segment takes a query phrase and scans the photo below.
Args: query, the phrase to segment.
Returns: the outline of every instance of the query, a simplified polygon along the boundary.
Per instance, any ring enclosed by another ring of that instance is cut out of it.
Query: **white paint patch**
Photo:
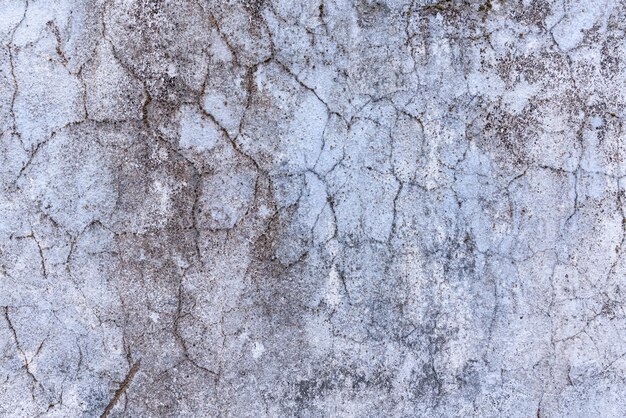
[[[512,90],[508,91],[503,94],[503,100],[513,112],[513,113],[518,114],[528,105],[530,99],[539,91],[539,87],[537,85],[533,85],[529,83],[523,78]]]
[[[265,348],[263,344],[259,341],[255,341],[253,344],[252,351],[252,355],[254,359],[258,359],[259,358],[264,354],[265,350]]]
[[[153,183],[153,189],[158,197],[159,211],[163,217],[168,213],[171,205],[170,192],[170,188],[158,180]]]
[[[197,110],[190,106],[183,106],[180,112],[180,147],[186,149],[194,149],[200,151],[208,151],[215,147],[220,137],[220,133],[218,128],[212,121],[205,117]]]
[[[328,277],[326,296],[326,300],[329,305],[335,307],[340,303],[341,299],[341,295],[340,291],[341,287],[341,281],[338,271],[337,273],[336,265],[333,264]]]

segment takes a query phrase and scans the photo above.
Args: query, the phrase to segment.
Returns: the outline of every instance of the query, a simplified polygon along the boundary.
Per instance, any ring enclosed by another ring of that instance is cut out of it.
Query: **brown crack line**
[[[105,409],[100,418],[106,418],[117,403],[126,390],[128,386],[129,386],[140,367],[140,362],[138,359],[132,366],[124,379],[120,384],[114,395],[109,402]]]

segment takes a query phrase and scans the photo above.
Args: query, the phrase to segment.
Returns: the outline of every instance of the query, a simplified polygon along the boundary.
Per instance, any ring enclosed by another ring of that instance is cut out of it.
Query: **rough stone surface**
[[[626,317],[625,196],[626,184],[626,2],[616,0],[0,0],[0,417],[283,417],[623,417],[626,413]]]

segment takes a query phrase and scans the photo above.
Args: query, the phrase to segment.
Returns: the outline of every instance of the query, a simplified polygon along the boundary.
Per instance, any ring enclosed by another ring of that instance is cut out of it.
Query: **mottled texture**
[[[284,417],[624,417],[626,413],[626,267],[625,246],[626,134],[626,2],[617,0],[0,0],[0,416],[5,417]]]

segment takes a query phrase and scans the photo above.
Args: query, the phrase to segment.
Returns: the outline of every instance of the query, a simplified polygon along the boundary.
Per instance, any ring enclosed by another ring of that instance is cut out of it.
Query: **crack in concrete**
[[[140,361],[138,359],[130,368],[123,381],[120,383],[118,388],[100,416],[100,418],[106,418],[111,412],[120,399],[125,393],[129,386],[133,380],[141,365]]]

